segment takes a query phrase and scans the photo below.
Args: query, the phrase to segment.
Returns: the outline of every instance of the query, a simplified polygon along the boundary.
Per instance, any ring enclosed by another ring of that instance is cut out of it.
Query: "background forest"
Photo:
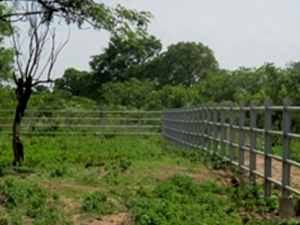
[[[248,102],[256,99],[260,105],[267,99],[272,99],[275,105],[280,105],[283,98],[291,98],[293,105],[299,105],[300,97],[299,93],[300,87],[300,62],[288,62],[284,68],[278,67],[272,63],[266,63],[258,68],[246,68],[241,66],[239,69],[232,71],[220,68],[211,48],[200,42],[180,42],[169,46],[162,52],[163,46],[158,38],[145,32],[125,32],[119,31],[111,34],[108,46],[98,55],[91,56],[90,65],[90,71],[81,71],[74,68],[68,68],[61,76],[52,83],[51,87],[41,85],[34,87],[33,94],[27,107],[33,109],[63,109],[68,108],[83,109],[129,109],[160,110],[166,108],[175,108],[212,102]],[[4,40],[11,35],[6,24],[2,22],[0,26],[0,109],[15,109],[16,99],[13,88],[12,71],[14,70],[13,51],[4,45]]]

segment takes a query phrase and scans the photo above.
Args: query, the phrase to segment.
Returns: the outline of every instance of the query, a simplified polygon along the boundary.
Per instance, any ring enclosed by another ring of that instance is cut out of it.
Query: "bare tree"
[[[56,34],[50,23],[47,23],[41,15],[37,14],[30,14],[26,16],[26,22],[29,23],[25,39],[15,30],[11,26],[13,45],[15,51],[16,61],[18,72],[16,75],[14,72],[14,81],[16,85],[15,93],[18,101],[13,126],[13,140],[14,160],[14,164],[21,165],[24,159],[23,145],[22,143],[20,129],[22,119],[28,102],[30,98],[33,87],[39,84],[52,82],[51,75],[53,68],[59,54],[69,39],[57,46],[56,45]],[[28,11],[30,12],[39,10],[40,5],[34,2],[30,2],[22,5],[24,11]]]
[[[132,10],[127,9],[119,4],[116,8],[110,7],[101,2],[99,3],[93,0],[0,0],[0,4],[4,3],[13,8],[0,15],[0,21],[14,24],[15,22],[28,24],[27,39],[24,41],[19,33],[12,27],[11,28],[13,35],[13,44],[15,51],[18,73],[13,75],[16,86],[16,94],[18,101],[15,118],[13,126],[13,136],[14,164],[22,164],[24,159],[23,146],[20,134],[20,129],[21,123],[26,107],[31,95],[32,88],[38,84],[52,82],[51,78],[51,74],[54,65],[60,52],[67,42],[67,41],[57,46],[55,42],[56,38],[55,33],[55,29],[52,29],[53,24],[60,22],[67,24],[76,24],[80,29],[85,25],[98,29],[104,29],[112,33],[118,32],[119,29],[127,33],[137,29],[140,31],[147,29],[147,25],[152,16],[149,12]],[[26,43],[26,48],[24,48],[24,43]]]

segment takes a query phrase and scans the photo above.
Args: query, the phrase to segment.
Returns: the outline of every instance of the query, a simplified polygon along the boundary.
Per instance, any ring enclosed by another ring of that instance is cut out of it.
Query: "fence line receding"
[[[57,110],[26,110],[21,127],[21,133],[32,136],[37,135],[99,135],[104,138],[107,135],[161,135],[161,111],[107,111],[109,110],[93,111]],[[0,134],[12,134],[12,128],[15,110],[0,110]]]
[[[291,165],[300,168],[300,163],[291,159],[291,139],[300,139],[300,135],[292,128],[292,113],[295,112],[293,116],[299,118],[300,107],[292,107],[290,100],[285,99],[282,106],[272,106],[272,101],[266,101],[265,106],[257,106],[256,102],[252,101],[249,107],[245,107],[244,102],[237,106],[233,103],[229,105],[205,104],[199,106],[179,109],[165,110],[162,113],[162,135],[164,139],[169,141],[178,148],[187,149],[198,149],[217,153],[226,158],[233,164],[249,172],[249,176],[250,182],[256,182],[257,177],[264,179],[264,195],[268,198],[271,194],[272,183],[282,187],[282,197],[288,197],[291,192],[300,195],[298,187],[291,187]],[[281,180],[277,180],[272,177],[272,160],[276,160],[281,162],[282,166]],[[257,154],[264,159],[264,168],[262,173],[258,172],[256,167]],[[280,153],[273,153],[274,148],[281,148]],[[294,152],[298,149],[292,149]],[[279,142],[274,144],[276,140]],[[298,150],[300,155],[300,148]]]

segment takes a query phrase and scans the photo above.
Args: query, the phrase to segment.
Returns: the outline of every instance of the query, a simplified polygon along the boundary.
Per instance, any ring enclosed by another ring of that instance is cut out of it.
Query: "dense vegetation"
[[[178,150],[163,142],[158,138],[116,138],[104,141],[95,136],[75,137],[44,137],[24,138],[24,144],[27,152],[23,166],[12,167],[11,139],[1,134],[0,142],[0,224],[84,224],[105,218],[110,215],[125,215],[127,224],[158,225],[169,224],[298,224],[290,220],[276,219],[275,214],[278,203],[276,198],[263,199],[260,185],[250,186],[242,182],[237,188],[221,182],[220,177],[224,174],[214,177],[212,169],[228,165],[216,155],[203,159],[200,153]],[[115,11],[103,5],[95,5],[94,10],[84,11],[85,7],[94,1],[87,0],[62,5],[61,1],[55,1],[48,6],[40,2],[45,24],[52,22],[54,10],[64,10],[62,14],[67,23],[75,22],[80,28],[85,17],[69,17],[77,10],[93,22],[102,24],[109,32],[121,26],[117,22],[121,18],[144,28],[134,30],[130,25],[126,26],[130,30],[118,29],[112,33],[107,47],[97,55],[91,56],[90,71],[81,71],[75,68],[69,68],[55,80],[52,88],[41,85],[34,86],[26,109],[129,109],[160,110],[164,108],[175,108],[211,102],[231,101],[235,102],[257,100],[260,105],[267,99],[272,99],[274,104],[281,105],[283,98],[291,98],[294,106],[300,104],[299,88],[300,62],[288,62],[285,68],[280,68],[269,62],[257,68],[240,68],[233,71],[220,68],[212,50],[201,42],[181,42],[169,45],[164,53],[160,40],[148,33],[146,28],[151,14],[127,10],[120,6]],[[15,109],[19,100],[15,94],[13,74],[13,51],[4,45],[4,39],[12,34],[3,15],[8,12],[6,6],[0,5],[0,109]],[[299,160],[298,152],[293,158]],[[108,16],[111,20],[102,20]],[[118,18],[112,17],[117,12]],[[274,195],[278,194],[276,189]]]
[[[228,101],[249,103],[252,99],[262,103],[267,99],[271,99],[279,106],[284,98],[291,98],[293,105],[299,105],[300,101],[299,90],[300,62],[288,62],[283,69],[271,63],[267,63],[257,68],[248,68],[242,67],[233,71],[220,68],[212,50],[207,46],[201,43],[189,42],[180,42],[169,46],[163,53],[161,41],[152,35],[148,34],[146,30],[125,32],[121,30],[112,33],[108,46],[100,53],[91,57],[90,66],[90,71],[81,71],[75,68],[69,68],[55,80],[53,88],[49,89],[45,86],[35,86],[33,92],[40,97],[34,97],[29,102],[29,107],[40,108],[56,108],[60,106],[64,108],[80,107],[89,108],[110,107],[114,108],[119,107],[134,109],[159,110],[165,108],[174,108],[211,102],[219,102]],[[1,47],[0,76],[1,81],[0,108],[14,108],[17,100],[14,96],[12,86],[3,86],[3,81],[12,82],[12,78],[9,74],[12,70],[12,53],[9,49]],[[0,30],[1,34],[0,43],[3,42],[3,38],[11,34],[2,21]]]
[[[224,165],[220,168],[226,169],[226,164],[222,163],[218,157],[201,155],[194,151],[181,151],[164,142],[158,137],[146,138],[120,137],[101,141],[97,136],[81,137],[36,137],[23,141],[27,147],[28,155],[22,167],[11,167],[10,139],[2,135],[0,139],[1,158],[0,165],[0,224],[88,224],[99,220],[112,219],[113,215],[126,215],[123,219],[124,224],[160,225],[167,224],[297,224],[291,220],[284,220],[275,216],[278,205],[278,198],[262,199],[263,192],[260,185],[250,186],[240,178],[240,187],[233,187],[229,181],[235,174],[228,168],[225,177],[221,170],[215,170],[215,165]],[[277,195],[278,189],[272,194]]]

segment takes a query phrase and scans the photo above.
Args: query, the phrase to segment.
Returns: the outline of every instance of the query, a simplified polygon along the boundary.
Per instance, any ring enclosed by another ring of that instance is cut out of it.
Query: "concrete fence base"
[[[289,218],[294,216],[295,214],[294,206],[293,201],[293,197],[291,196],[287,197],[279,197],[279,216],[285,218]]]

